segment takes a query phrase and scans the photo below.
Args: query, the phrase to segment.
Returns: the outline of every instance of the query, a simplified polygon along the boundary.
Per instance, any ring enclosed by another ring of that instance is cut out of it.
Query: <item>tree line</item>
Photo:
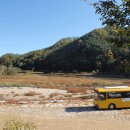
[[[93,31],[88,33],[81,37],[77,38],[65,38],[58,41],[57,43],[50,47],[43,49],[35,51],[30,52],[22,55],[8,54],[6,54],[0,57],[0,64],[8,69],[12,67],[15,68],[19,68],[22,70],[28,70],[44,72],[79,72],[83,71],[90,72],[95,71],[93,72],[111,73],[122,74],[126,73],[129,74],[130,72],[130,48],[128,44],[124,44],[121,46],[116,46],[115,44],[115,40],[119,45],[121,40],[120,38],[117,34],[116,28],[114,27],[106,26],[105,28],[97,29],[93,30]],[[128,36],[123,38],[126,40],[130,38],[129,36]]]

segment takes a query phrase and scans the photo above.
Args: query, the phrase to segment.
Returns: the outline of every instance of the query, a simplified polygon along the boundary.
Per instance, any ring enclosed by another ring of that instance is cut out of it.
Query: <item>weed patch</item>
[[[87,93],[87,89],[86,88],[76,87],[71,87],[67,89],[67,92],[70,93],[75,93],[73,94],[77,93],[86,94]]]
[[[40,93],[36,93],[35,91],[32,91],[25,93],[24,96],[33,96],[40,95]]]

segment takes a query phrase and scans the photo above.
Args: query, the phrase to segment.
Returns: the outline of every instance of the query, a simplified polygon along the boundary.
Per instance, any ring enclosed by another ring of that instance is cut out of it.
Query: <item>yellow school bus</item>
[[[130,106],[130,87],[126,86],[115,86],[111,87],[105,86],[107,87],[96,88],[94,91],[94,104],[97,108],[102,109],[108,109],[112,110],[118,108],[129,108]]]

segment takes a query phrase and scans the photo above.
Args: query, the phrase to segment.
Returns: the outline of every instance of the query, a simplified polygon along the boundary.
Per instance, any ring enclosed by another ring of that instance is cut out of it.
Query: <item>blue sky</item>
[[[83,0],[0,0],[0,55],[2,55],[6,53],[10,53],[21,54],[34,50],[45,48],[52,45],[54,43],[62,38],[69,37],[81,36],[90,31],[96,28],[98,28],[102,27],[101,22],[98,15],[96,14],[95,13],[93,8],[89,6],[86,2],[83,2]]]

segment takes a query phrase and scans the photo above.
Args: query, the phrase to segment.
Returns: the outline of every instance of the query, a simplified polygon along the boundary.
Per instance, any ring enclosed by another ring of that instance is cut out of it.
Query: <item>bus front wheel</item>
[[[109,104],[108,108],[111,110],[112,110],[116,109],[116,105],[112,103],[113,104]]]

